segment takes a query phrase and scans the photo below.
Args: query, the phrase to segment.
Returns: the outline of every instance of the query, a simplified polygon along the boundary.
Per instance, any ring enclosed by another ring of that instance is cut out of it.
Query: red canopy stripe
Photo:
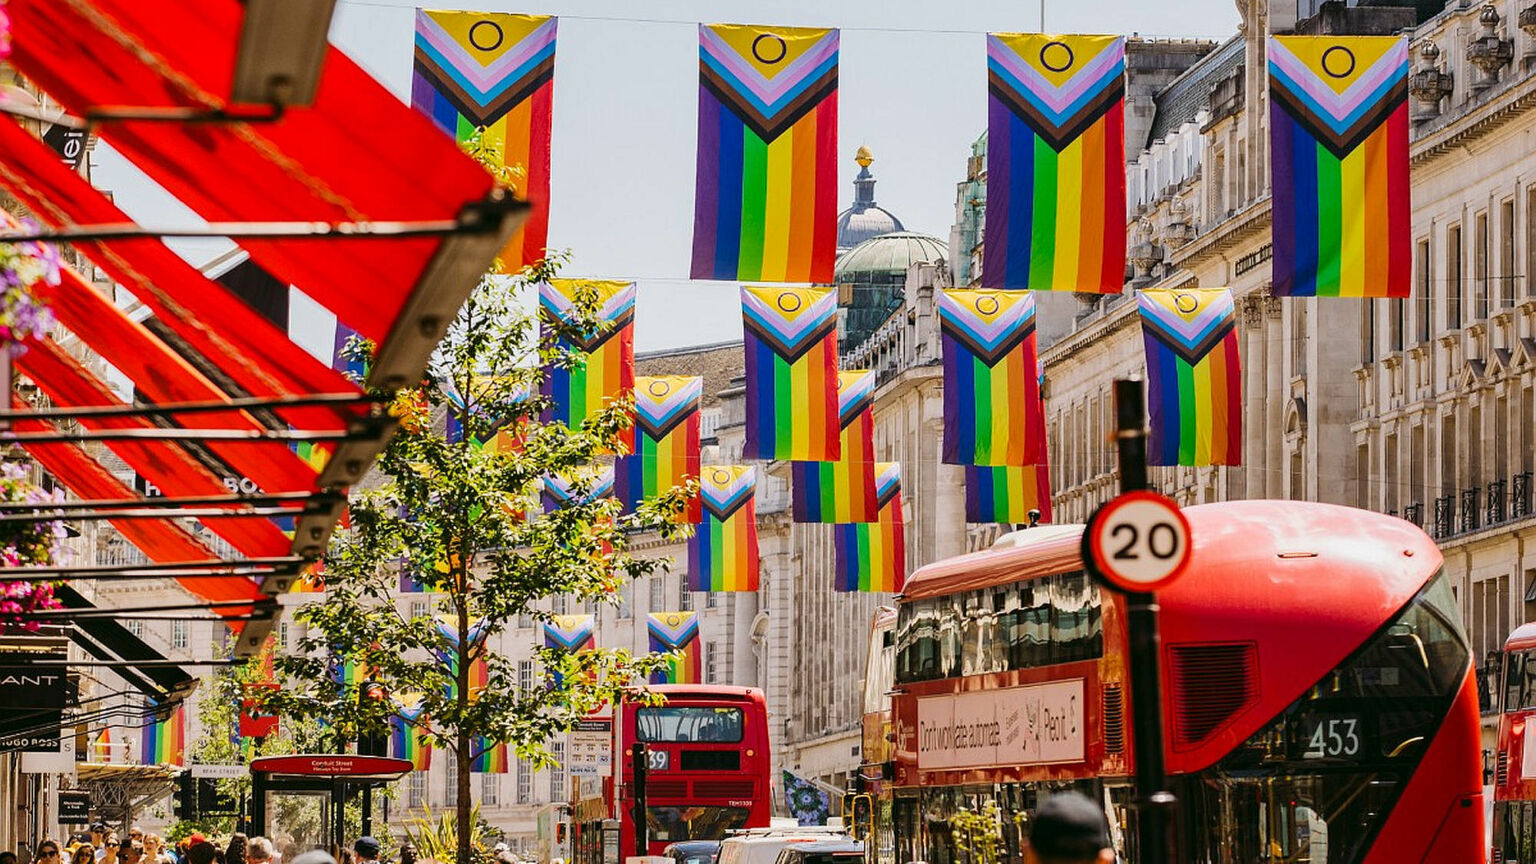
[[[136,494],[73,443],[27,443],[24,447],[42,467],[78,496],[97,500],[135,497]],[[153,561],[164,563],[213,559],[218,557],[182,527],[168,520],[114,520],[111,524],[131,543]],[[211,602],[236,601],[263,597],[255,581],[237,578],[184,576],[176,580],[194,595]],[[17,431],[30,432],[56,431],[48,423],[33,421],[16,421],[14,426]],[[216,613],[226,618],[250,614],[250,607],[215,608]],[[30,410],[30,406],[18,397],[12,396],[12,407],[16,410]],[[243,622],[229,621],[229,625],[238,632]]]

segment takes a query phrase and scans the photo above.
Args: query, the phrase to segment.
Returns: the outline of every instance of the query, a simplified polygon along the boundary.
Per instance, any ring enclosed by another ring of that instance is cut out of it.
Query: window
[[[428,616],[429,603],[425,600],[411,600],[409,607],[409,618],[413,620]]]
[[[1476,215],[1474,222],[1473,272],[1473,289],[1475,297],[1476,319],[1481,320],[1488,318],[1490,301],[1489,276],[1489,247],[1490,239],[1488,227],[1488,213],[1481,213]]]
[[[552,598],[552,606],[553,614],[563,615],[569,613],[569,599],[566,595],[558,594]]]
[[[1527,189],[1526,202],[1526,264],[1523,276],[1526,296],[1536,297],[1536,186],[1532,186]]]
[[[189,647],[189,625],[187,621],[178,620],[172,622],[171,633],[171,647],[174,649],[185,649]]]
[[[745,826],[750,815],[750,810],[742,807],[702,806],[682,807],[648,807],[646,811],[649,838],[653,842],[667,843],[688,840],[723,840],[728,832]]]
[[[530,660],[524,660],[518,662],[518,686],[520,690],[525,692],[533,690],[534,685],[534,663]]]
[[[1463,302],[1463,264],[1462,231],[1460,225],[1448,229],[1446,252],[1447,258],[1446,283],[1447,287],[1446,310],[1446,328],[1452,330],[1462,328]]]
[[[549,776],[550,782],[549,799],[556,802],[569,800],[570,792],[568,788],[565,764],[565,741],[556,740],[551,743],[551,753],[556,763],[551,766]]]
[[[444,801],[446,806],[456,806],[458,799],[458,772],[456,760],[450,759],[444,760],[446,764]]]
[[[425,772],[415,771],[408,775],[407,784],[406,806],[414,808],[423,807],[426,803],[426,792],[429,775]]]
[[[1291,376],[1304,376],[1307,370],[1308,350],[1312,340],[1308,337],[1308,317],[1310,301],[1306,298],[1293,298],[1292,304],[1291,353]]]
[[[663,576],[657,575],[651,577],[650,584],[650,599],[648,611],[654,613],[664,611],[665,582]]]
[[[636,735],[640,741],[665,743],[694,742],[736,743],[743,739],[744,714],[741,708],[697,706],[653,706],[638,708],[636,715]]]
[[[704,683],[713,684],[718,682],[718,663],[717,659],[718,643],[713,641],[708,641],[705,645],[705,656]]]
[[[705,602],[706,608],[712,609],[718,607],[719,603],[719,595],[715,592],[711,591],[706,593],[706,598]]]
[[[1418,240],[1415,257],[1416,279],[1416,342],[1420,343],[1429,342],[1431,329],[1433,281],[1432,276],[1432,265],[1430,240]],[[1536,206],[1536,199],[1533,199],[1533,206]]]
[[[530,613],[525,611],[519,613],[517,617],[517,627],[521,629],[528,629],[533,627],[534,623],[534,619]]]
[[[481,795],[480,804],[485,805],[497,805],[499,801],[499,795],[501,775],[493,773],[483,773],[481,777]]]
[[[1515,246],[1515,204],[1513,198],[1501,202],[1500,213],[1499,274],[1493,286],[1494,294],[1494,307],[1498,308],[1511,302],[1514,296],[1515,286],[1514,252]]]
[[[632,606],[632,601],[634,586],[632,582],[621,585],[617,593],[618,599],[616,616],[620,619],[626,619],[631,618],[633,613]]]
[[[133,618],[126,621],[126,629],[136,638],[142,639],[144,631],[144,624],[143,619],[137,618]]]
[[[1401,352],[1404,347],[1404,340],[1406,325],[1406,301],[1402,298],[1395,298],[1388,301],[1389,305],[1388,312],[1388,350],[1392,352]]]
[[[531,766],[524,760],[519,759],[516,764],[516,803],[521,804],[531,803],[532,797],[532,775]]]
[[[1377,305],[1375,299],[1367,299],[1360,306],[1360,338],[1361,352],[1360,361],[1362,365],[1371,364],[1375,359],[1376,339],[1375,326]]]
[[[682,611],[690,611],[694,608],[693,601],[693,594],[688,587],[686,575],[682,575],[679,580],[680,589],[679,594],[679,604],[678,609]]]

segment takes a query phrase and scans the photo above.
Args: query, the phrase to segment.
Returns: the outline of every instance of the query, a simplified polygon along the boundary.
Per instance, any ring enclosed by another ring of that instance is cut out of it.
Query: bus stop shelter
[[[291,837],[300,851],[323,849],[338,857],[350,838],[346,837],[346,804],[359,798],[361,819],[360,836],[372,833],[372,790],[397,780],[413,769],[410,760],[385,757],[338,754],[300,754],[257,758],[249,765],[253,781],[252,810],[252,833],[274,838]]]

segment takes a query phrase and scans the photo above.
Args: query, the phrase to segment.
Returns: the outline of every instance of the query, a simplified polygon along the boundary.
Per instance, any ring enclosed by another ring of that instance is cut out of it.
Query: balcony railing
[[[1423,527],[1423,505],[1416,501],[1405,506],[1402,513],[1402,518],[1419,527]]]
[[[1437,539],[1451,536],[1453,532],[1453,518],[1455,506],[1454,496],[1441,496],[1434,499],[1434,518],[1432,535]]]
[[[1480,526],[1480,514],[1479,502],[1481,494],[1481,487],[1473,487],[1461,490],[1460,497],[1460,532],[1476,531]]]
[[[1511,518],[1517,519],[1532,516],[1532,472],[1520,472],[1511,477]]]
[[[1485,524],[1490,526],[1501,524],[1506,521],[1508,508],[1506,495],[1507,481],[1502,479],[1488,481],[1487,487],[1487,496],[1485,504]]]

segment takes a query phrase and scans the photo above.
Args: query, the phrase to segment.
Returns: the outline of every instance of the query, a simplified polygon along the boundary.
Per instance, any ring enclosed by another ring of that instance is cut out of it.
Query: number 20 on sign
[[[1120,495],[1101,506],[1090,518],[1083,535],[1083,559],[1093,574],[1126,592],[1151,592],[1167,586],[1188,567],[1191,551],[1189,524],[1176,503],[1164,496],[1148,491],[1132,491]]]

